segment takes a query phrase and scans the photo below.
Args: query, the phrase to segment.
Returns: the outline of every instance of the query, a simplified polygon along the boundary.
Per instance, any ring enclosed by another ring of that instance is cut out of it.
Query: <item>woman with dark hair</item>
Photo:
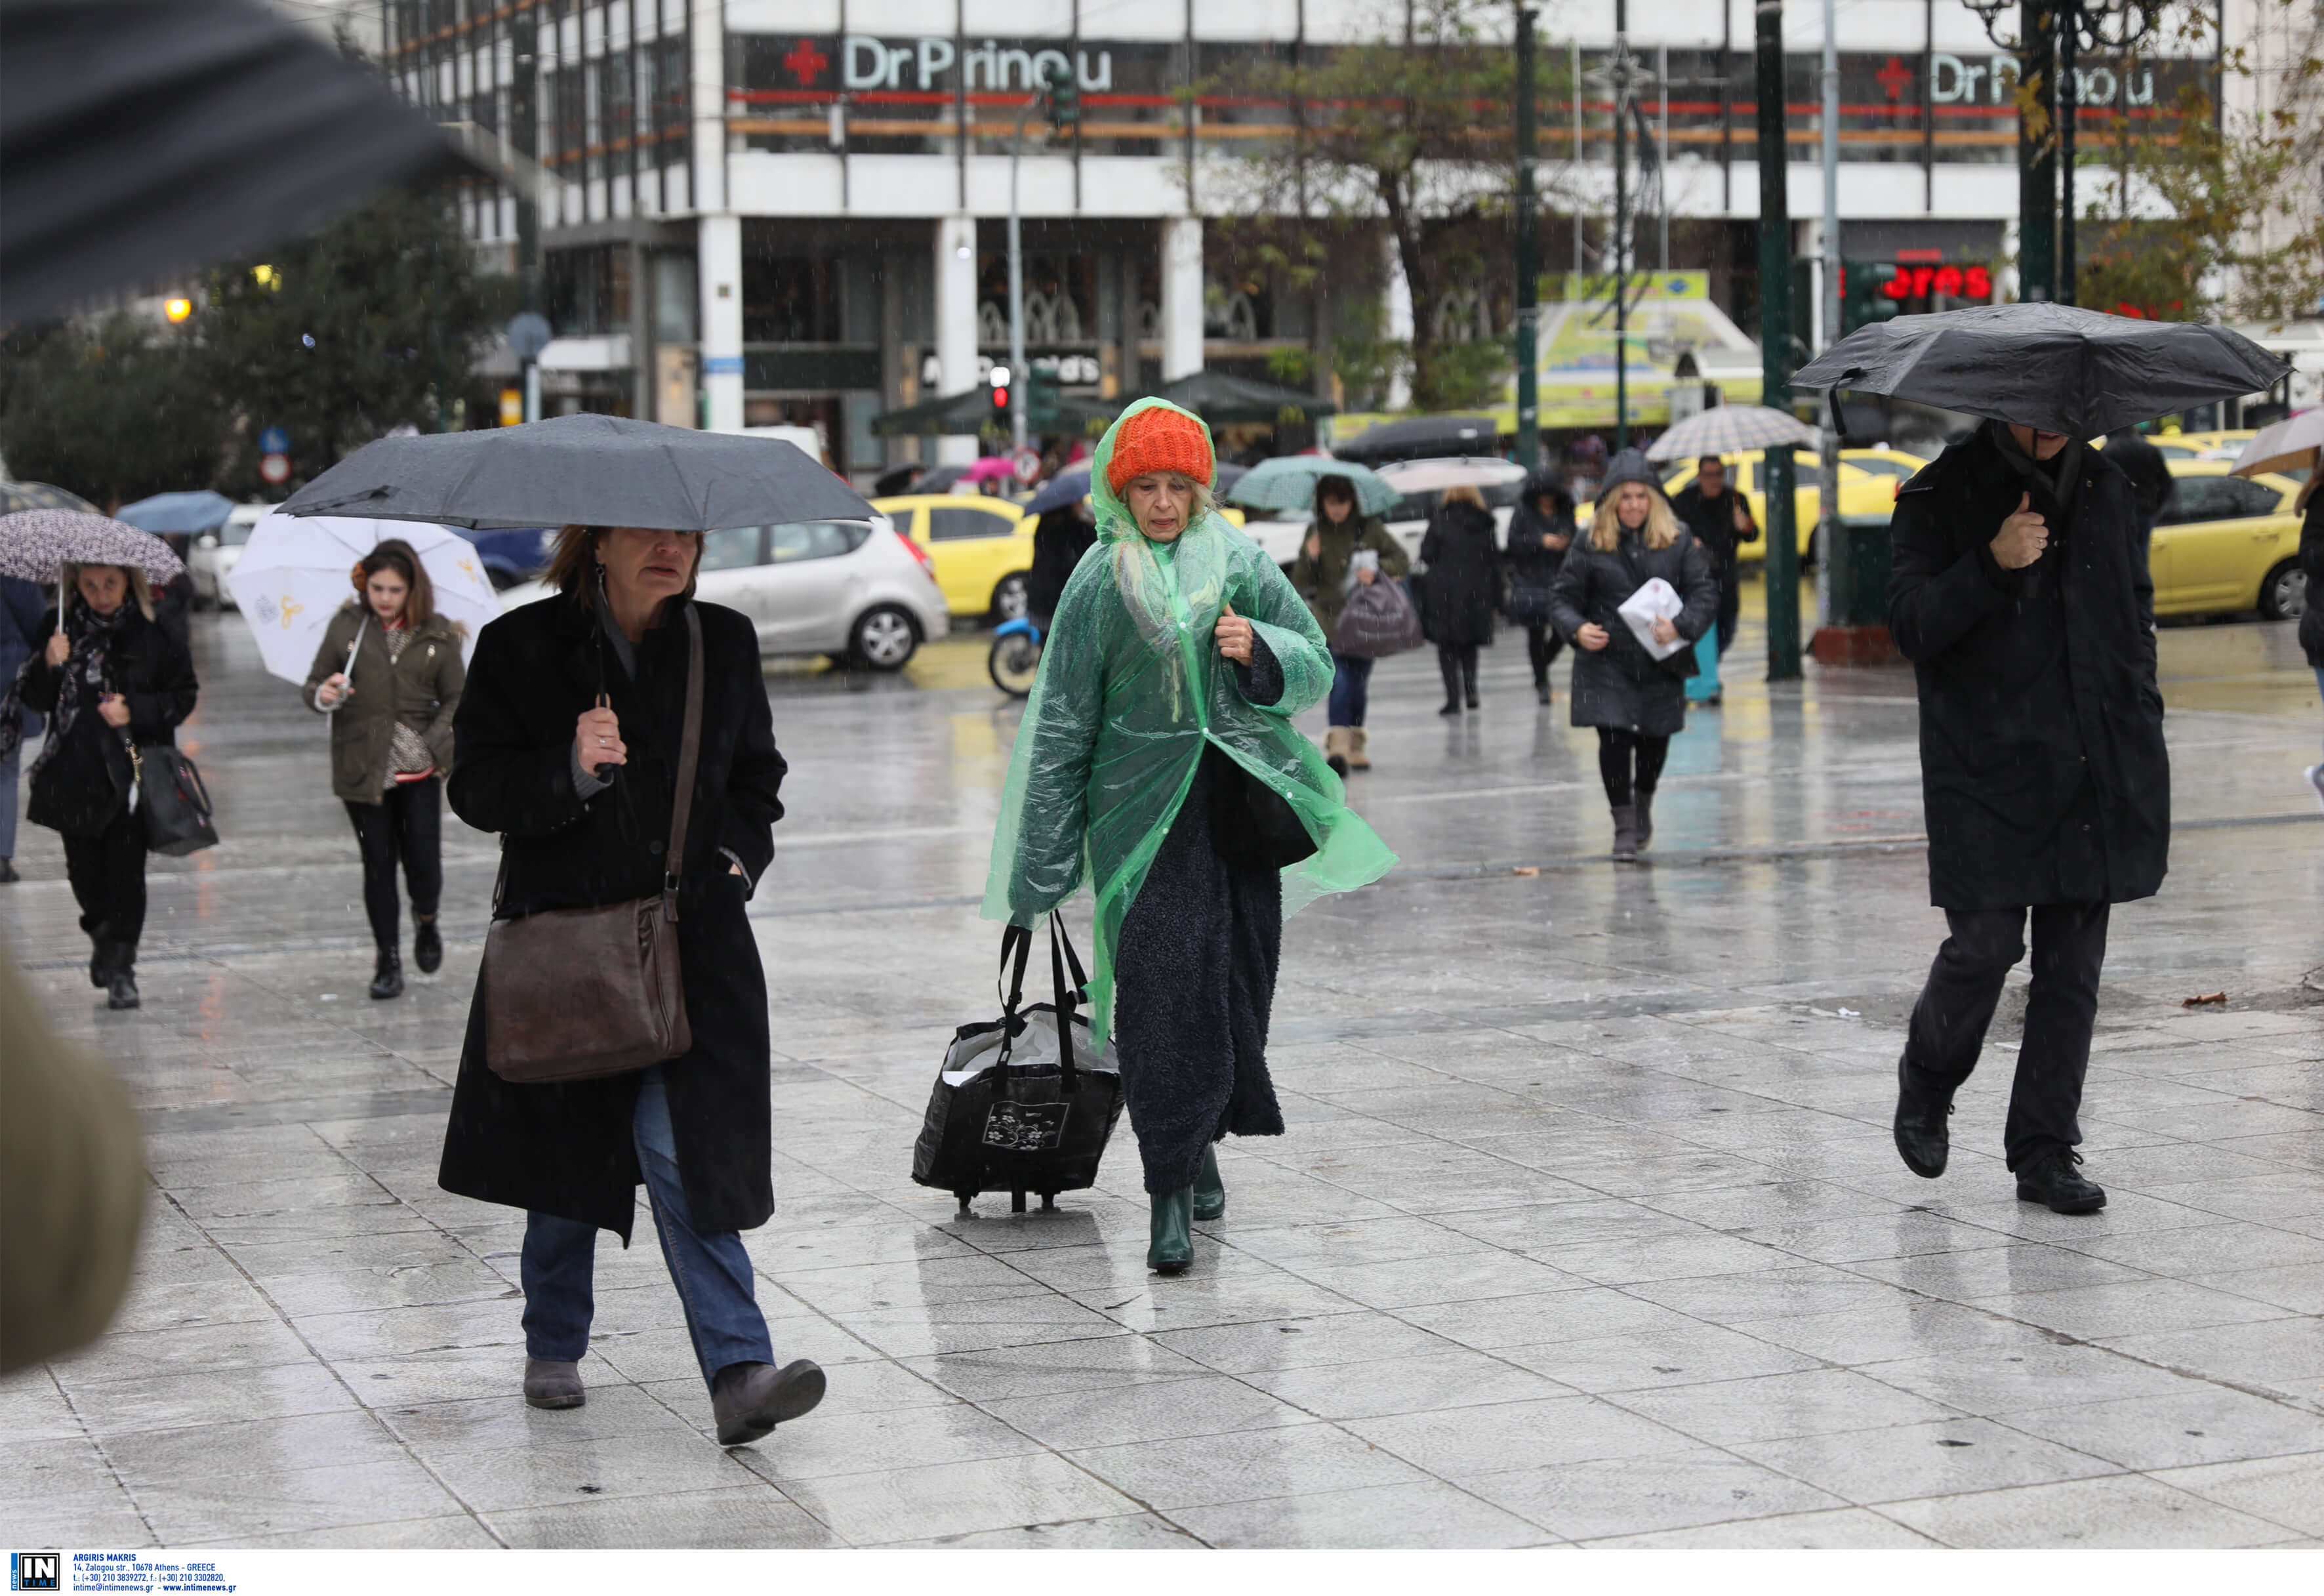
[[[142,1003],[133,972],[146,909],[145,867],[148,852],[144,816],[135,803],[141,749],[172,745],[175,729],[196,706],[198,685],[189,654],[154,621],[152,598],[142,571],[111,565],[63,567],[60,610],[49,610],[40,624],[45,645],[24,662],[0,708],[0,757],[14,750],[21,734],[22,707],[50,716],[47,736],[30,772],[26,818],[62,834],[68,874],[92,949],[89,976],[114,1009],[136,1009]]]
[[[1546,706],[1554,700],[1548,670],[1565,643],[1549,623],[1550,592],[1576,532],[1572,498],[1552,476],[1538,472],[1526,480],[1506,535],[1504,551],[1510,586],[1505,613],[1526,632],[1528,657],[1538,702]]]
[[[1424,636],[1436,646],[1446,695],[1440,715],[1452,715],[1480,706],[1477,680],[1478,648],[1491,642],[1499,594],[1499,561],[1494,540],[1495,526],[1477,486],[1457,484],[1445,490],[1423,541],[1419,558],[1427,570],[1419,610]]]
[[[742,613],[693,599],[703,540],[700,531],[568,525],[559,535],[547,579],[561,595],[513,610],[483,629],[456,717],[449,802],[463,820],[503,839],[497,919],[629,902],[663,892],[696,637],[701,659],[698,756],[677,874],[677,948],[692,1047],[677,1059],[627,1073],[550,1084],[512,1084],[489,1066],[484,980],[473,1001],[438,1176],[445,1190],[529,1211],[521,1257],[526,1401],[540,1408],[573,1408],[586,1399],[578,1366],[589,1345],[596,1232],[631,1237],[635,1187],[642,1182],[710,1399],[719,1443],[747,1445],[821,1400],[825,1375],[807,1360],[778,1367],[741,1234],[771,1216],[770,1055],[765,978],[744,906],[770,862],[785,764],[775,745],[754,624]]]
[[[430,580],[416,552],[402,540],[386,540],[357,564],[352,577],[358,595],[346,603],[330,622],[301,694],[310,708],[331,716],[332,780],[354,827],[364,864],[365,906],[376,948],[375,972],[368,991],[374,999],[392,999],[402,992],[396,866],[401,865],[415,922],[414,961],[421,973],[434,973],[443,958],[437,918],[441,888],[440,779],[451,765],[453,721],[466,679],[461,656],[462,628],[435,614]]]
[[[1346,476],[1324,475],[1316,484],[1314,518],[1289,578],[1329,641],[1347,600],[1358,585],[1367,585],[1383,576],[1395,581],[1409,571],[1409,558],[1379,517],[1360,515],[1354,484]],[[1374,660],[1331,651],[1335,674],[1329,694],[1325,760],[1336,775],[1370,768],[1365,727],[1369,679]],[[1369,553],[1373,558],[1358,561],[1360,553]]]
[[[1564,560],[1551,595],[1551,618],[1560,634],[1577,648],[1570,723],[1598,729],[1600,770],[1614,824],[1613,858],[1631,863],[1652,837],[1651,804],[1672,736],[1684,728],[1684,680],[1694,669],[1692,651],[1680,647],[1659,660],[1634,632],[1619,608],[1649,582],[1659,577],[1679,596],[1681,611],[1652,623],[1652,636],[1660,646],[1692,642],[1716,623],[1719,593],[1708,556],[1692,534],[1679,525],[1651,465],[1636,449],[1625,449],[1609,464],[1588,536]]]

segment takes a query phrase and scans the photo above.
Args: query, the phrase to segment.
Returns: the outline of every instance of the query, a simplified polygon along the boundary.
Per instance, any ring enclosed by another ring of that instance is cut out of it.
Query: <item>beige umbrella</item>
[[[2248,477],[2260,474],[2316,466],[2319,448],[2324,448],[2324,408],[2314,408],[2264,428],[2246,444],[2229,475]]]

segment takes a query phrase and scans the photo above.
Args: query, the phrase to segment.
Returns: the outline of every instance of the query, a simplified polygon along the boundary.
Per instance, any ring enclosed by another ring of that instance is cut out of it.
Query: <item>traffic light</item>
[[[1840,273],[1841,337],[1862,327],[1895,318],[1901,308],[1898,299],[1890,289],[1899,273],[1899,268],[1891,263],[1843,262]]]
[[[1049,432],[1058,429],[1059,377],[1054,362],[1045,364],[1033,363],[1026,374],[1027,388],[1026,398],[1028,429],[1034,432]]]
[[[1011,374],[1009,367],[996,364],[990,368],[987,378],[996,422],[1005,422],[1010,411]]]
[[[1053,129],[1062,134],[1075,127],[1082,120],[1081,92],[1072,68],[1057,60],[1052,60],[1045,65],[1043,103],[1046,115]]]

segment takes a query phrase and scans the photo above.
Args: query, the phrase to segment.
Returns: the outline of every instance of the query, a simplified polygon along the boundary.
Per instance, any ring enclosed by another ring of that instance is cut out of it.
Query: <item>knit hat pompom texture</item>
[[[1135,478],[1155,472],[1175,472],[1207,487],[1214,477],[1214,464],[1208,437],[1201,423],[1180,411],[1157,406],[1131,416],[1120,428],[1106,473],[1107,484],[1117,495]]]

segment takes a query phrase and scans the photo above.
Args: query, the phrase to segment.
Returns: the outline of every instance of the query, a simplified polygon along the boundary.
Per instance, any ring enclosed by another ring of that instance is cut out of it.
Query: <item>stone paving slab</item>
[[[0,1515],[36,1539],[88,1546],[2124,1546],[2312,1545],[2324,1525],[2324,995],[2302,980],[2324,964],[2324,832],[2294,786],[2322,719],[2285,626],[2167,628],[2161,639],[2181,825],[2163,894],[2116,912],[2084,1119],[2089,1170],[2113,1195],[2103,1215],[2070,1220],[2015,1203],[1997,1143],[2024,986],[2019,973],[1955,1119],[1953,1173],[1923,1183],[1898,1165],[1886,1132],[1900,1032],[1942,924],[1926,905],[1909,676],[1827,672],[1776,692],[1761,687],[1748,626],[1726,701],[1674,743],[1653,864],[1611,868],[1590,735],[1532,704],[1517,650],[1488,656],[1483,713],[1440,721],[1427,660],[1389,660],[1374,679],[1374,770],[1355,796],[1406,863],[1379,888],[1317,905],[1288,925],[1272,1057],[1290,1134],[1225,1146],[1228,1217],[1199,1227],[1194,1272],[1163,1281],[1143,1269],[1146,1214],[1127,1123],[1095,1189],[1022,1216],[987,1198],[967,1217],[905,1177],[931,1074],[953,1027],[990,1009],[991,929],[973,918],[1014,708],[973,685],[974,642],[944,645],[895,681],[782,670],[769,681],[791,776],[779,863],[752,908],[774,1005],[777,1219],[746,1239],[779,1350],[831,1370],[825,1406],[755,1447],[723,1452],[657,1249],[603,1247],[587,1407],[540,1414],[518,1398],[521,1216],[438,1191],[434,1162],[487,909],[492,842],[447,821],[447,965],[393,1004],[369,1003],[358,872],[313,719],[256,670],[238,622],[198,624],[204,706],[187,735],[220,802],[221,848],[155,866],[141,1012],[112,1015],[87,987],[55,839],[28,827],[0,927],[59,1026],[111,1057],[145,1112],[154,1194],[136,1285],[115,1328],[84,1353],[0,1382]]]

